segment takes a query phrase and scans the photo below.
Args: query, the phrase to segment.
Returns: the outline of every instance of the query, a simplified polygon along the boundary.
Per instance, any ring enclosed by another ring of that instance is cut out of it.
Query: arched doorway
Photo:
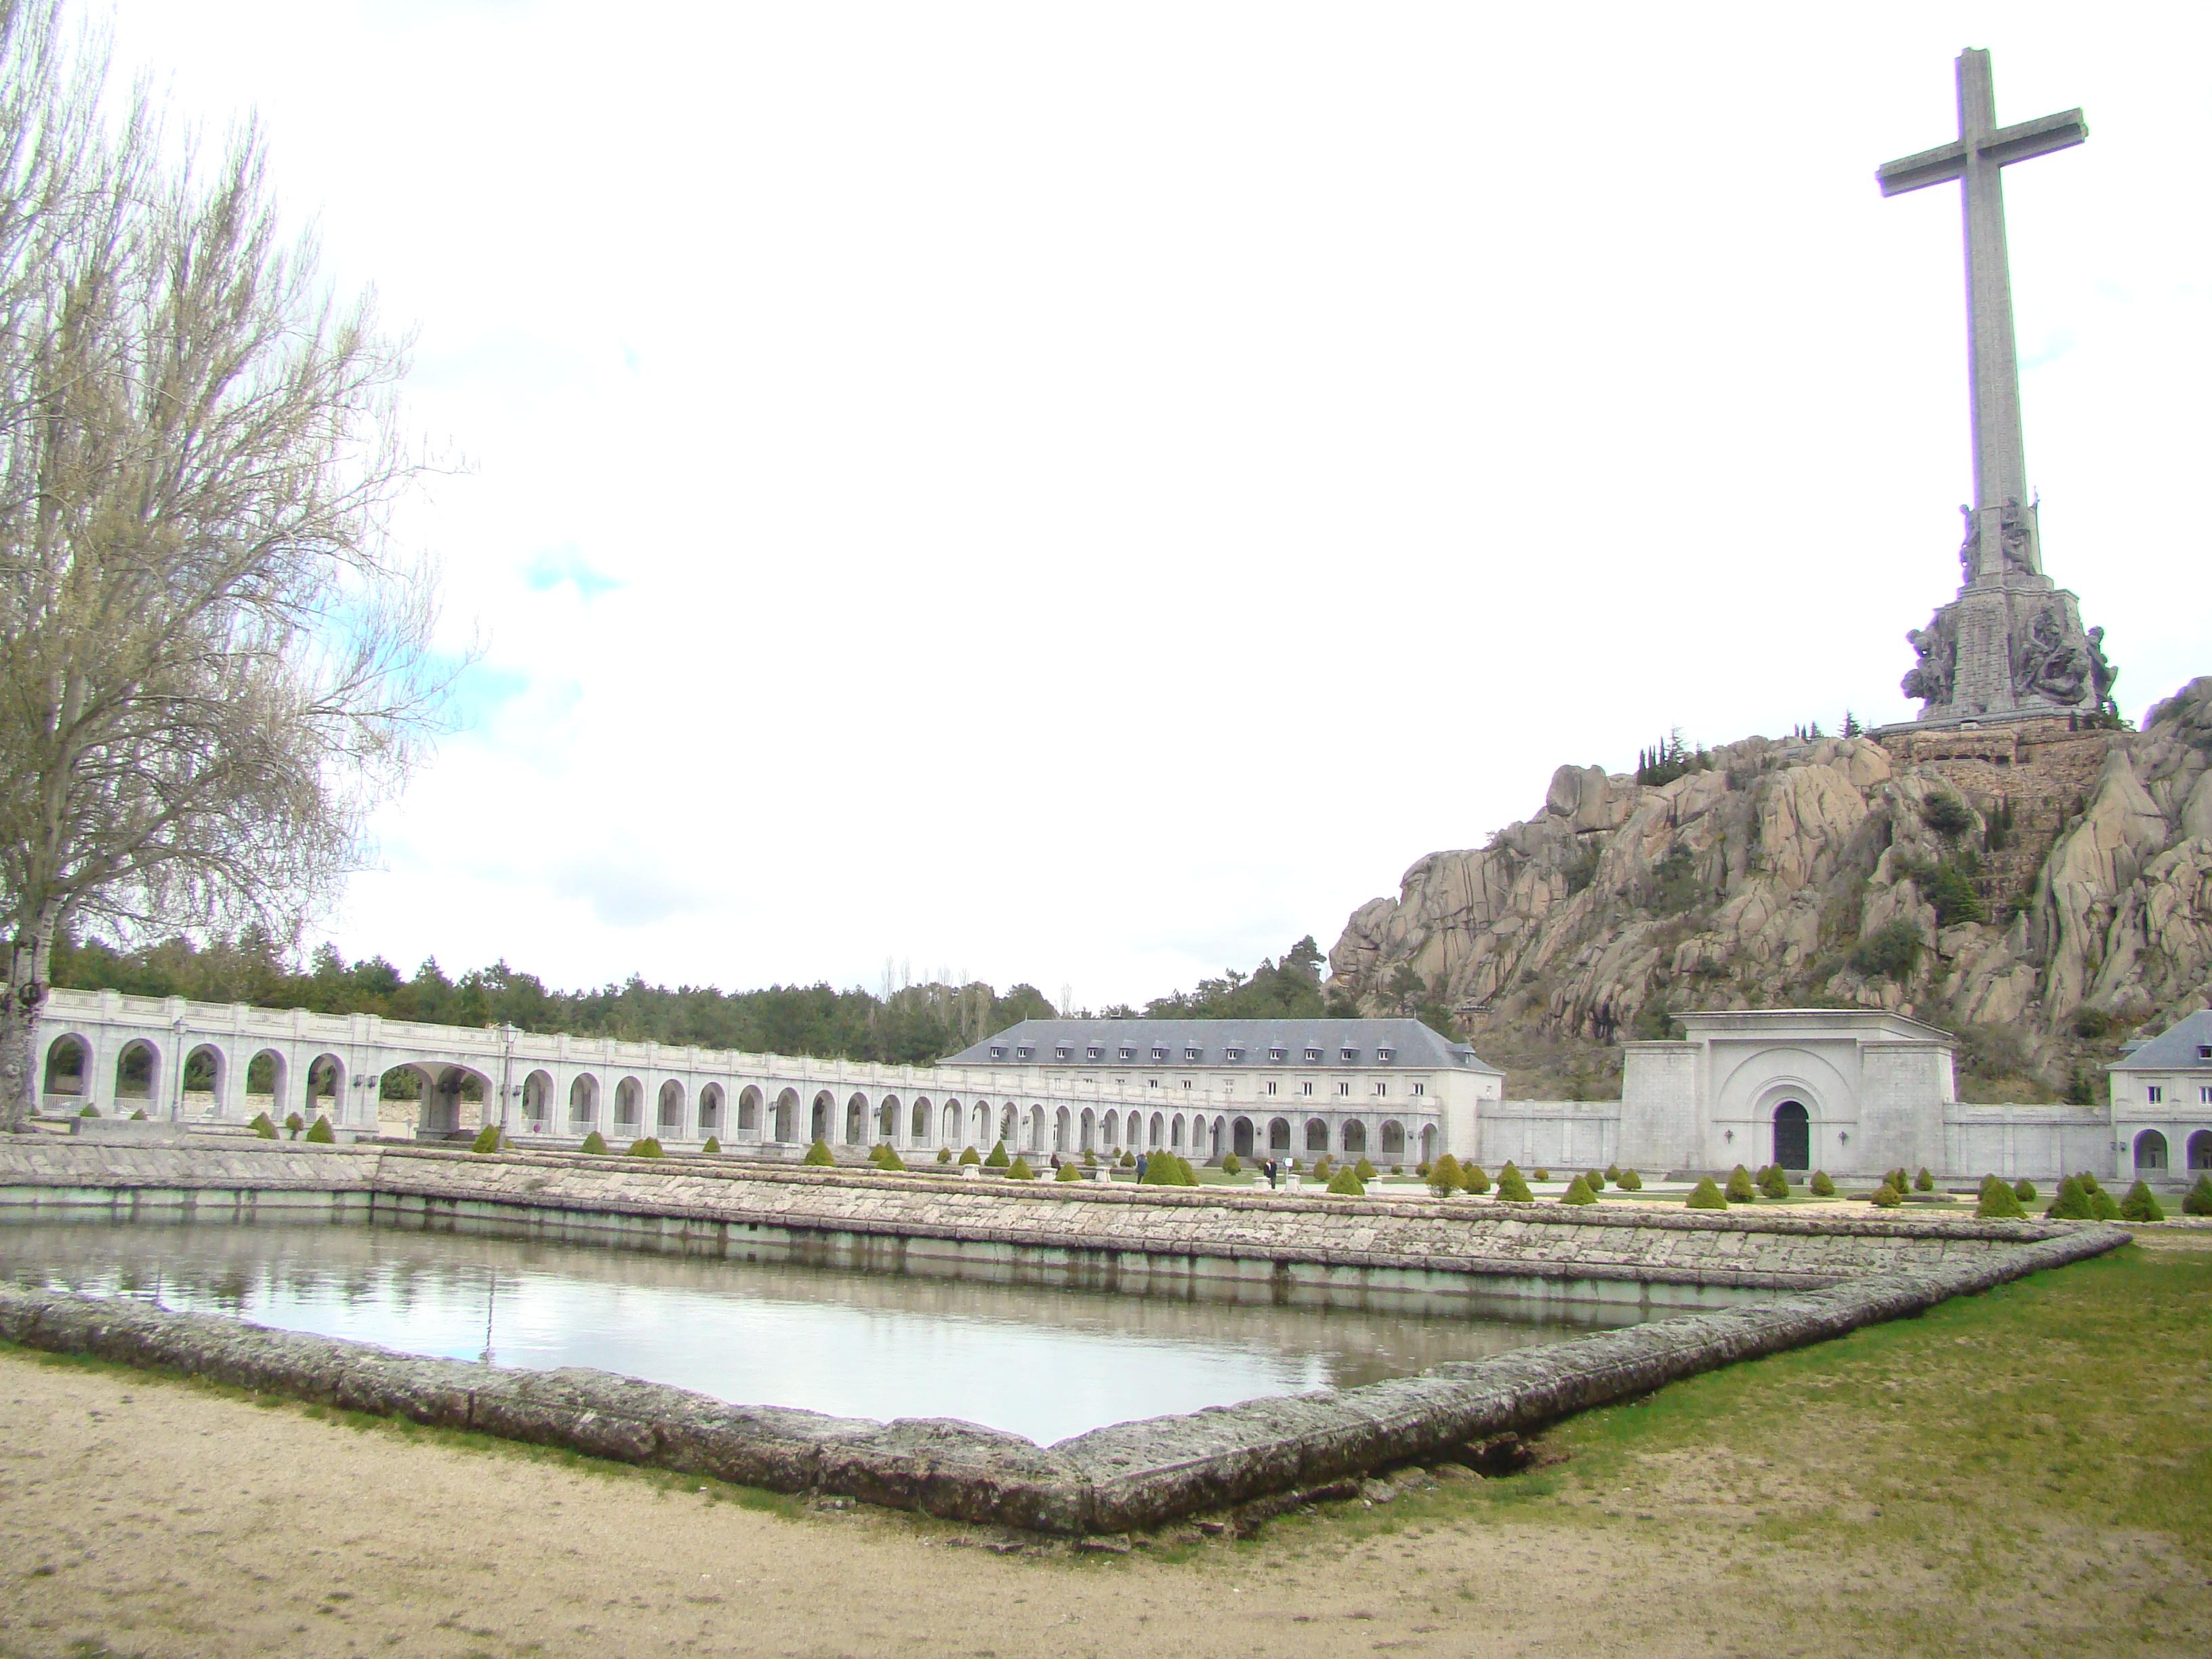
[[[854,1146],[864,1144],[866,1139],[866,1127],[870,1115],[869,1103],[864,1093],[855,1092],[848,1099],[844,1134],[845,1144]]]
[[[84,1097],[90,1080],[91,1048],[83,1037],[74,1035],[64,1035],[57,1038],[49,1047],[46,1058],[43,1092],[50,1096]]]
[[[1347,1158],[1363,1157],[1366,1149],[1366,1133],[1364,1123],[1357,1119],[1345,1123],[1342,1134],[1342,1146]]]
[[[1231,1152],[1240,1158],[1249,1158],[1254,1155],[1255,1145],[1255,1134],[1254,1125],[1249,1118],[1240,1117],[1234,1121],[1231,1132]]]
[[[337,1055],[326,1053],[317,1056],[307,1067],[305,1107],[308,1122],[325,1115],[336,1121],[342,1117],[342,1105],[345,1085],[345,1069]]]
[[[617,1084],[614,1103],[613,1121],[617,1129],[634,1130],[639,1124],[641,1114],[642,1085],[635,1077],[625,1077]]]
[[[533,1131],[542,1132],[544,1128],[552,1087],[552,1079],[544,1070],[534,1070],[525,1079],[521,1096],[523,1115],[527,1125]]]
[[[778,1097],[775,1109],[774,1127],[774,1139],[777,1143],[788,1144],[794,1140],[797,1126],[797,1114],[799,1109],[799,1098],[794,1090],[787,1088]]]
[[[1425,1164],[1432,1164],[1436,1161],[1437,1132],[1434,1124],[1424,1126],[1420,1133],[1419,1143],[1421,1161]]]
[[[724,1091],[720,1084],[710,1084],[702,1090],[700,1096],[698,1132],[702,1138],[719,1135],[724,1127],[722,1117]]]
[[[825,1091],[818,1093],[812,1102],[809,1124],[809,1141],[827,1143],[831,1137],[834,1102],[831,1096]]]
[[[1775,1108],[1772,1121],[1772,1162],[1786,1171],[1806,1171],[1811,1168],[1809,1112],[1802,1103],[1795,1100],[1784,1100]]]
[[[2212,1170],[2212,1131],[2198,1131],[2192,1134],[2186,1144],[2188,1167],[2191,1171]]]
[[[1268,1127],[1268,1146],[1271,1152],[1288,1152],[1291,1148],[1292,1129],[1287,1119],[1279,1117],[1271,1121]]]
[[[927,1096],[916,1097],[910,1112],[911,1130],[910,1136],[911,1144],[917,1147],[927,1147],[930,1143],[930,1127],[933,1108]]]
[[[1394,1120],[1387,1121],[1382,1125],[1380,1136],[1380,1149],[1384,1158],[1396,1162],[1402,1161],[1406,1146],[1406,1138],[1404,1126]]]
[[[1310,1119],[1305,1127],[1305,1149],[1310,1152],[1322,1153],[1327,1152],[1328,1146],[1328,1130],[1327,1123],[1322,1119]]]
[[[2165,1171],[2168,1166],[2168,1145],[2163,1134],[2157,1130],[2144,1130],[2136,1138],[2134,1145],[2134,1165],[2138,1174]]]
[[[656,1133],[679,1137],[684,1123],[685,1093],[684,1086],[679,1081],[672,1079],[665,1080],[659,1091],[657,1103]]]
[[[113,1096],[118,1113],[126,1115],[131,1109],[149,1109],[155,1098],[159,1073],[159,1055],[152,1044],[140,1039],[126,1043],[118,1058]]]
[[[191,1049],[185,1059],[181,1075],[181,1110],[187,1115],[213,1116],[218,1115],[224,1083],[225,1058],[218,1048],[204,1043]]]
[[[738,1101],[736,1130],[739,1139],[757,1139],[762,1138],[762,1115],[763,1102],[761,1090],[755,1085],[746,1085],[741,1091]]]
[[[595,1077],[588,1073],[580,1073],[573,1080],[569,1095],[568,1122],[571,1132],[582,1134],[592,1128],[598,1113],[599,1086]]]

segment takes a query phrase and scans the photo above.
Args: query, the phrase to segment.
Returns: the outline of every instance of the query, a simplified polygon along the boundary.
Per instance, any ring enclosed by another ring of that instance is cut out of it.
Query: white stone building
[[[2147,1179],[2193,1181],[2197,1174],[2212,1170],[2212,1010],[2190,1014],[2155,1038],[2129,1044],[2122,1059],[2108,1066],[2114,1139],[2132,1170]]]
[[[1455,1042],[1411,1018],[1152,1019],[1029,1020],[994,1034],[942,1063],[1001,1072],[1018,1088],[1115,1086],[1146,1103],[1137,1113],[1109,1111],[1082,1125],[1078,1151],[1167,1150],[1201,1162],[1223,1157],[1366,1158],[1380,1167],[1415,1164],[1449,1152],[1464,1158],[1475,1146],[1480,1120],[1500,1101],[1504,1077],[1466,1044]]]

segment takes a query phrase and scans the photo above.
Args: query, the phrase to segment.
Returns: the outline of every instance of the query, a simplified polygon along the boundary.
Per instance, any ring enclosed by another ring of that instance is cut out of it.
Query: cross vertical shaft
[[[2087,126],[2079,109],[2000,129],[1996,125],[1990,53],[1970,47],[1956,59],[1959,137],[1954,143],[1885,165],[1876,173],[1885,197],[1955,179],[1962,185],[1969,331],[1969,363],[1976,500],[1969,533],[1970,581],[2000,580],[2008,568],[2041,574],[2039,550],[2028,505],[2016,350],[2002,204],[2002,167],[2086,139]]]
[[[1967,50],[1957,58],[1957,93],[1960,137],[1976,509],[1984,524],[1983,546],[1993,546],[1986,518],[1991,510],[2028,501],[2000,162],[1985,148],[1996,133],[1991,64],[1987,51]]]

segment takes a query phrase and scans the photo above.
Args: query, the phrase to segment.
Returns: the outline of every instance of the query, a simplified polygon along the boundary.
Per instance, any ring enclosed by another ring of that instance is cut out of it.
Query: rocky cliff
[[[1498,832],[1484,848],[1430,854],[1405,872],[1397,898],[1377,898],[1355,911],[1329,957],[1336,984],[1372,1011],[1409,994],[1408,964],[1431,997],[1440,994],[1480,1048],[1513,1073],[1516,1089],[1604,1088],[1623,1039],[1664,1035],[1678,1010],[1793,1006],[1883,1007],[1943,1024],[1961,1033],[1962,1090],[1969,1098],[2081,1097],[2101,1084],[2095,1067],[2126,1032],[2204,1005],[2212,991],[2212,678],[2203,678],[2151,710],[2142,732],[2070,730],[2065,720],[1972,731],[1787,741],[1753,738],[1705,754],[1686,774],[1652,786],[1594,767],[1559,769],[1539,815]]]

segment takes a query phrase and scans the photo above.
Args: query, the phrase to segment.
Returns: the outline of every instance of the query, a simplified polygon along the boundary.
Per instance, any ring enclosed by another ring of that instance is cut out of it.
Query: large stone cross
[[[1975,459],[1975,507],[1967,537],[1968,581],[2000,579],[2008,566],[2041,574],[2041,562],[2028,501],[2001,182],[2002,167],[2079,143],[2088,135],[2080,108],[2002,128],[1996,125],[1990,53],[1968,48],[1956,60],[1960,137],[1941,147],[1886,164],[1876,173],[1884,197],[1953,180],[1963,182],[1970,342],[1970,375]]]

